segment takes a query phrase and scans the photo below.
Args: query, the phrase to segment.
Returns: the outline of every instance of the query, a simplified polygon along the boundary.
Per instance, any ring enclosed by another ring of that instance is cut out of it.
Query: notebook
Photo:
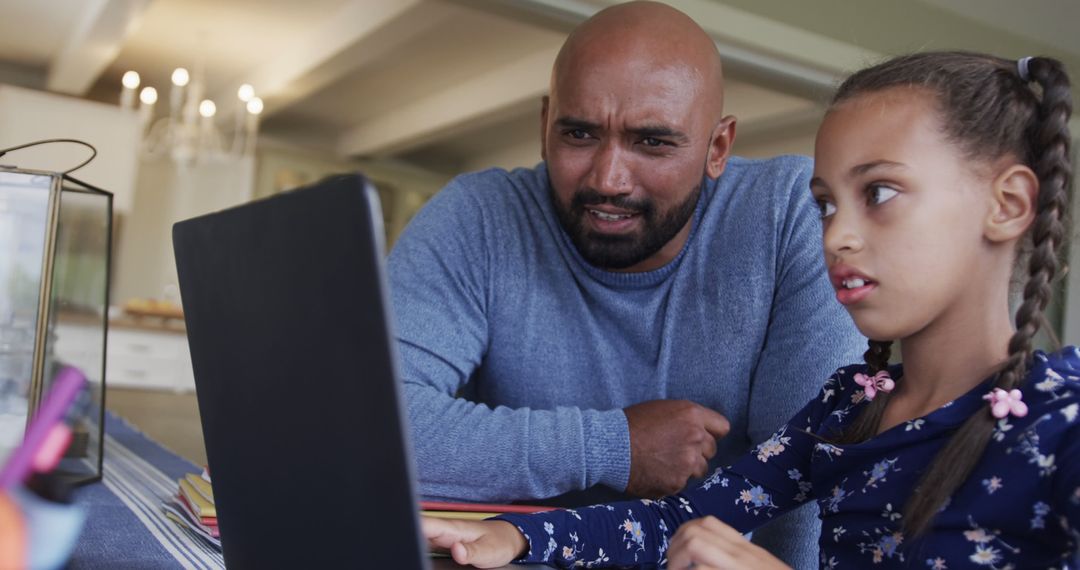
[[[347,175],[231,209],[177,223],[172,232],[184,312],[224,559],[229,568],[367,568],[428,569],[427,549],[420,536],[411,449],[404,423],[383,267],[383,233],[377,196],[371,184],[359,175]]]

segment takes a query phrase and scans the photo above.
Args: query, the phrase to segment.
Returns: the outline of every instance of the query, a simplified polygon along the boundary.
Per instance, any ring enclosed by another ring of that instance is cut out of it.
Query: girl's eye
[[[836,212],[836,208],[835,204],[823,199],[817,199],[816,202],[820,213],[820,217],[823,219],[827,218],[831,216]]]
[[[869,202],[873,205],[879,205],[889,200],[898,195],[898,191],[888,186],[880,184],[873,184],[867,188]]]

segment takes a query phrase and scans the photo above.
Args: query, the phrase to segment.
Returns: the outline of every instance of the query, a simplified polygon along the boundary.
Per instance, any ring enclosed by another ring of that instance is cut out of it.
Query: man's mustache
[[[575,193],[571,203],[572,208],[576,210],[582,210],[586,207],[606,204],[621,209],[635,212],[647,217],[651,214],[654,208],[652,202],[646,199],[632,199],[626,196],[608,196],[591,189],[584,189]]]

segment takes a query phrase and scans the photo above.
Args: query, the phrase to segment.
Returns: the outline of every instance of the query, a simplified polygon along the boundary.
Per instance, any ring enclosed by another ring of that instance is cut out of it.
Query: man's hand
[[[635,496],[651,498],[672,494],[684,488],[690,476],[701,477],[707,474],[708,462],[716,453],[716,439],[725,436],[731,428],[728,420],[719,413],[692,402],[681,400],[655,400],[634,405],[624,409],[629,425],[631,456],[630,474],[626,492]]]
[[[747,568],[758,570],[791,570],[788,566],[765,550],[749,541],[735,529],[713,517],[709,516],[700,519],[696,519],[680,526],[670,544],[668,563],[668,568],[672,570],[683,570],[689,568],[696,570],[735,570]]]
[[[455,562],[464,565],[472,565],[479,568],[491,568],[504,566],[523,555],[528,545],[524,537],[513,524],[503,521],[471,521],[421,517],[422,531],[431,550],[436,552],[449,553]]]

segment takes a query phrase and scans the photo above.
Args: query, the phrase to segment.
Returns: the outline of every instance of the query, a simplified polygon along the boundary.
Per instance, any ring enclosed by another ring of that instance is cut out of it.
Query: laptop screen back
[[[419,569],[429,567],[418,529],[412,463],[403,416],[382,264],[383,250],[381,216],[375,192],[362,176],[352,175],[329,179],[309,187],[175,224],[173,239],[198,398],[225,559],[230,568],[286,568],[346,567]]]

